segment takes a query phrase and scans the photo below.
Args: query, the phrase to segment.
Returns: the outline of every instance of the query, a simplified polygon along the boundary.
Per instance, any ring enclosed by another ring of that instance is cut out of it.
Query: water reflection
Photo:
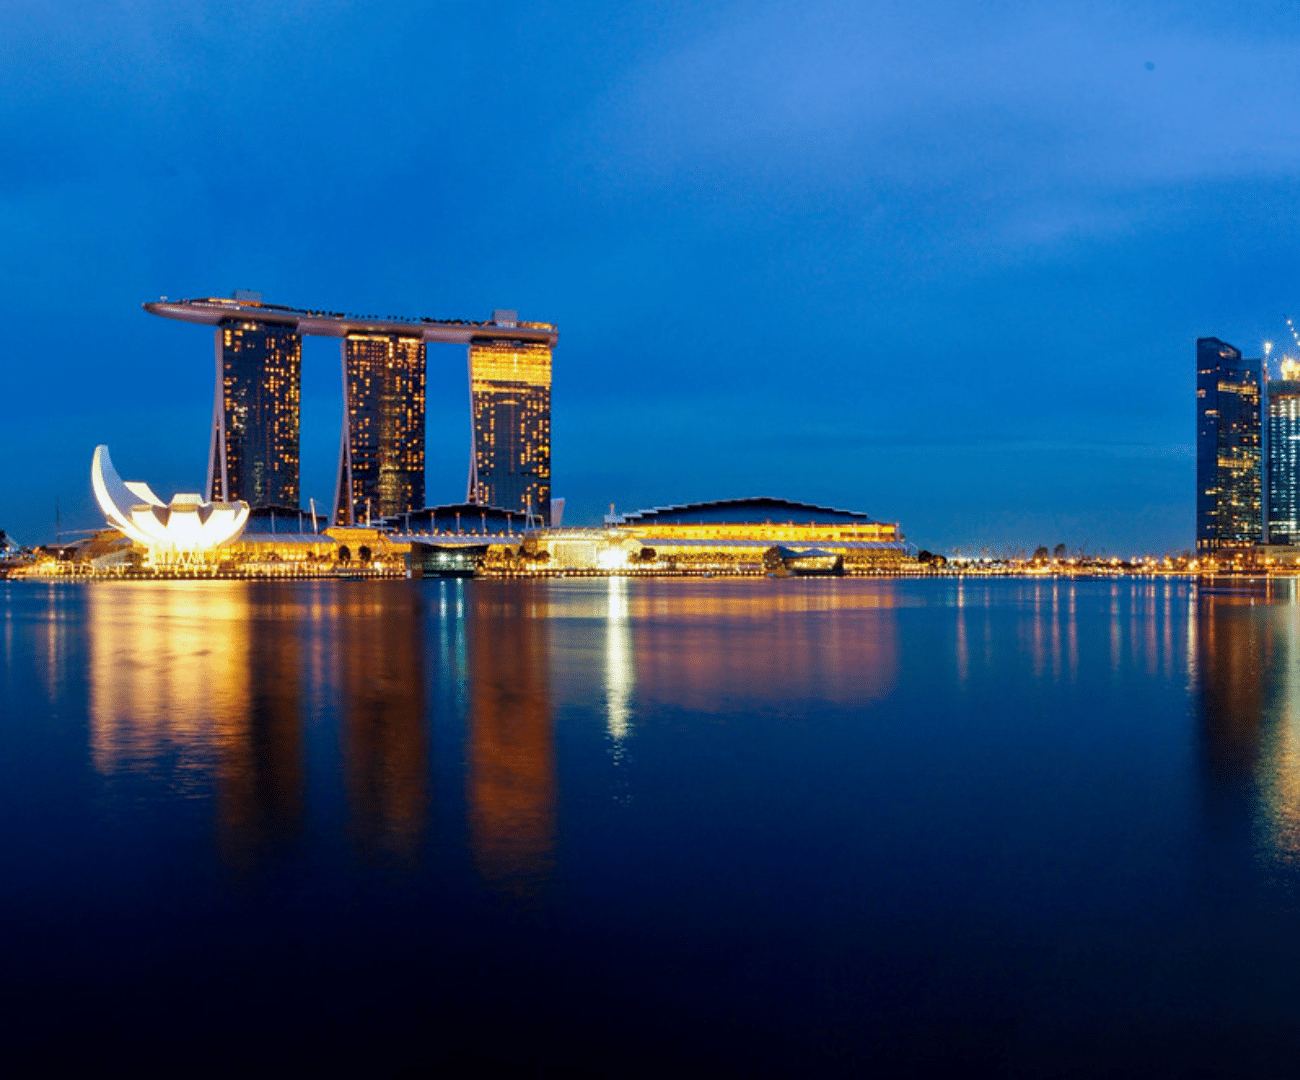
[[[428,806],[428,752],[426,747],[423,603],[419,592],[390,584],[371,591],[346,594],[331,611],[326,630],[333,631],[333,648],[341,715],[344,780],[352,838],[362,851],[408,860],[414,858],[422,841]]]
[[[1198,688],[1203,740],[1203,762],[1209,806],[1220,826],[1248,822],[1256,828],[1258,842],[1269,858],[1285,863],[1300,863],[1300,609],[1293,581],[1266,588],[1200,596],[1195,632],[1193,678]]]
[[[1196,618],[1196,652],[1205,767],[1211,792],[1225,793],[1239,789],[1254,777],[1258,759],[1261,733],[1264,671],[1262,647],[1268,620],[1256,620],[1251,596],[1202,594]]]
[[[486,882],[521,894],[537,890],[552,868],[556,823],[555,769],[549,682],[549,634],[546,584],[533,582],[515,588],[482,582],[467,601],[470,692],[466,790],[469,819],[469,840],[475,865]]]
[[[231,714],[217,726],[223,729],[218,745],[216,784],[218,826],[223,846],[232,859],[253,861],[267,845],[277,845],[294,837],[300,831],[304,812],[305,784],[302,701],[303,678],[300,635],[292,630],[286,631],[278,604],[251,604],[243,636],[248,648],[247,695],[243,714]]]
[[[1253,822],[1260,830],[1258,840],[1271,858],[1284,863],[1300,863],[1300,608],[1294,582],[1283,582],[1266,589],[1201,597],[1196,662],[1203,729],[1208,794],[1220,816],[1230,813]]]
[[[428,807],[422,634],[419,596],[399,589],[378,589],[351,597],[275,585],[194,582],[157,586],[99,584],[87,589],[89,736],[92,763],[104,776],[151,776],[190,796],[212,791],[219,842],[230,858],[246,862],[268,846],[289,840],[302,829],[306,797],[304,718],[307,711],[338,715],[350,833],[360,850],[411,859],[418,848]]]
[[[608,585],[608,606],[606,619],[605,678],[608,733],[615,744],[616,760],[630,729],[630,701],[635,681],[635,672],[628,607],[628,581],[623,578],[610,578]]]
[[[711,713],[748,703],[780,707],[784,702],[816,700],[842,702],[880,699],[892,692],[898,675],[897,593],[893,581],[875,582],[865,589],[853,581],[794,581],[707,586],[694,583],[662,582],[637,592],[628,604],[633,626],[633,653],[638,698]]]
[[[431,734],[437,709],[463,731],[466,844],[482,878],[507,889],[529,891],[551,874],[558,830],[555,700],[592,702],[610,763],[626,773],[627,748],[645,710],[665,705],[704,714],[816,701],[862,703],[892,694],[902,665],[899,622],[903,609],[931,605],[944,611],[944,650],[957,687],[977,693],[980,678],[1005,678],[1009,649],[1034,679],[1076,682],[1081,664],[1107,670],[1118,683],[1135,676],[1193,687],[1200,715],[1203,773],[1211,791],[1261,797],[1273,848],[1300,853],[1300,607],[1293,596],[1201,595],[1184,583],[1119,581],[1081,587],[1073,582],[935,582],[926,593],[892,582],[634,582],[616,579],[596,583],[396,582],[352,589],[336,584],[181,583],[164,587],[112,583],[32,594],[30,650],[41,683],[66,685],[81,603],[86,609],[89,758],[106,778],[142,777],[186,796],[211,796],[216,837],[229,857],[242,862],[301,839],[313,800],[310,765],[343,795],[342,827],[359,854],[412,863],[420,858],[431,810]],[[5,613],[6,651],[16,633],[12,610]]]
[[[250,661],[247,586],[186,583],[152,589],[106,583],[88,589],[89,717],[91,759],[98,770],[107,775],[143,772],[163,773],[175,785],[186,790],[213,773],[223,744],[245,735],[250,706]]]
[[[993,1033],[969,1060],[1038,1075],[1096,1041],[1127,1061],[1161,1061],[1196,1028],[1192,1056],[1256,1009],[1241,1041],[1287,1023],[1295,920],[1258,902],[1259,886],[1292,876],[1255,857],[1300,858],[1300,609],[1293,597],[1203,596],[1181,582],[925,581],[637,581],[320,583],[24,588],[5,613],[4,723],[11,922],[18,929],[13,997],[100,1046],[106,1031],[147,1015],[185,1051],[211,1027],[241,1022],[252,1009],[291,1048],[334,1044],[319,1018],[341,1017],[367,1058],[396,1044],[426,1058],[450,1025],[455,1050],[479,1051],[513,1031],[524,1051],[606,1035],[592,1056],[617,1061],[655,1012],[680,1001],[681,1060],[697,1060],[698,1032],[717,1032],[713,1071],[738,1071],[734,1054],[766,1029],[792,1031],[787,1057],[739,1062],[750,1071],[797,1071],[825,1035],[878,1019],[830,1065],[881,1057],[885,1029],[904,1023],[906,1044],[967,1054],[972,1029]],[[1132,1042],[1174,996],[1149,1045]],[[58,709],[44,709],[50,678],[57,679]],[[1034,1050],[1044,1030],[1064,1051]]]
[[[958,578],[956,602],[957,612],[956,620],[957,626],[956,660],[959,683],[965,686],[969,673],[969,655],[966,632],[966,607],[965,584],[964,578]]]
[[[305,584],[193,583],[164,587],[107,584],[87,589],[91,759],[104,776],[148,776],[188,795],[211,795],[218,841],[230,858],[242,862],[303,839],[311,811],[342,792],[338,827],[365,858],[415,865],[424,851],[432,805],[432,732],[439,723],[462,725],[449,736],[464,747],[464,816],[454,816],[481,879],[510,892],[534,892],[553,872],[559,815],[555,737],[556,701],[586,710],[623,797],[638,781],[627,752],[645,714],[664,706],[706,715],[878,701],[894,693],[903,664],[900,619],[926,606],[944,634],[938,653],[905,658],[922,671],[942,662],[963,692],[984,693],[980,680],[1004,680],[1011,662],[1036,682],[1076,682],[1081,664],[1123,680],[1181,679],[1183,670],[1198,670],[1207,768],[1212,777],[1253,776],[1262,743],[1260,682],[1274,676],[1300,692],[1295,627],[1270,621],[1238,597],[1197,605],[1190,585],[1161,582],[933,582],[922,588],[892,581],[637,582],[617,578],[602,582]],[[1276,698],[1287,719],[1266,750],[1278,781],[1269,788],[1278,835],[1300,833],[1300,732],[1287,691]],[[63,591],[52,598],[33,644],[53,672],[63,663],[76,606]]]
[[[1288,862],[1300,861],[1300,605],[1293,601],[1279,607],[1270,621],[1281,643],[1274,661],[1278,677],[1273,708],[1275,718],[1274,727],[1264,749],[1267,774],[1265,793],[1273,848]]]
[[[1111,584],[1110,595],[1110,649],[1111,665],[1113,673],[1118,676],[1121,664],[1122,638],[1122,627],[1120,617],[1120,584],[1116,582]]]

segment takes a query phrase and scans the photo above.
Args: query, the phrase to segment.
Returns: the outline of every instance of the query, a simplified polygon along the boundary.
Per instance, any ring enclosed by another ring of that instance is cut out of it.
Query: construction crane
[[[1291,318],[1284,316],[1288,328],[1298,348],[1300,348],[1300,332],[1298,332]]]
[[[1291,357],[1283,355],[1281,377],[1284,380],[1295,380],[1300,373],[1300,363]],[[1298,349],[1300,349],[1300,332],[1290,317],[1284,316],[1288,329]]]

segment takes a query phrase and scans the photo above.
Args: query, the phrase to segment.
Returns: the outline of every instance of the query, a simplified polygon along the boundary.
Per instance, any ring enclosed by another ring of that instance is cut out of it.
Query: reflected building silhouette
[[[1201,594],[1197,612],[1196,655],[1204,766],[1211,789],[1221,793],[1239,790],[1253,781],[1259,758],[1263,699],[1262,683],[1267,660],[1263,625],[1255,620],[1249,597]]]
[[[347,596],[332,613],[339,686],[344,780],[353,838],[364,851],[408,861],[417,857],[428,813],[428,755],[425,724],[424,629],[420,593],[401,583],[389,583]]]
[[[467,605],[470,690],[470,708],[466,783],[470,849],[477,869],[488,883],[519,893],[534,892],[544,884],[552,869],[556,826],[555,768],[549,680],[548,630],[545,585],[532,583],[520,590],[478,589]]]
[[[1283,862],[1300,862],[1300,601],[1295,582],[1273,583],[1253,599],[1249,596],[1200,595],[1198,607],[1194,677],[1200,706],[1207,796],[1220,824],[1255,832],[1251,853],[1266,851]]]
[[[197,792],[212,784],[220,847],[236,861],[251,861],[269,843],[281,841],[300,829],[304,800],[300,651],[296,624],[258,600],[258,587],[241,583],[182,582],[141,588],[133,584],[98,583],[88,589],[88,615],[90,748],[93,765],[105,776],[134,773],[165,776],[178,790]]]
[[[249,591],[246,638],[248,645],[247,704],[242,720],[229,719],[227,736],[219,744],[216,793],[218,830],[224,850],[235,861],[252,862],[269,846],[277,846],[300,832],[304,814],[305,782],[302,712],[303,660],[299,627],[293,613],[284,611],[276,601],[277,587],[253,586]]]
[[[1258,717],[1257,756],[1254,774],[1258,791],[1260,823],[1267,829],[1262,839],[1275,857],[1288,862],[1300,862],[1300,604],[1295,579],[1279,584],[1282,595],[1274,595],[1274,602],[1252,610],[1251,630],[1255,639],[1253,676],[1260,690],[1253,714]]]
[[[1208,594],[1202,589],[1196,611],[1195,684],[1200,723],[1200,766],[1207,838],[1220,850],[1236,852],[1238,858],[1254,859],[1260,824],[1257,778],[1264,725],[1262,685],[1266,668],[1260,621],[1249,596]]]
[[[232,861],[247,863],[300,832],[305,812],[304,681],[310,666],[316,692],[338,705],[350,833],[362,848],[408,859],[417,853],[427,815],[428,787],[424,716],[423,633],[418,595],[401,584],[379,584],[363,593],[305,595],[300,587],[261,583],[182,582],[165,584],[98,583],[88,588],[90,758],[100,774],[162,776],[177,790],[199,794],[212,787],[219,845]]]

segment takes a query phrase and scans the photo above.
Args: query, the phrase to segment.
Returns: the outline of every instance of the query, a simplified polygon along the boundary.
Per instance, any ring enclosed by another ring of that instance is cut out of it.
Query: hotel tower
[[[217,378],[207,488],[212,501],[244,500],[253,508],[264,506],[299,507],[299,437],[301,386],[301,335],[290,327],[237,318],[220,321],[215,332]]]
[[[344,404],[343,427],[333,518],[336,524],[359,524],[423,508],[425,487],[426,347],[421,337],[373,333],[349,333],[342,341]]]
[[[472,340],[468,349],[472,418],[471,463],[467,502],[497,507],[549,524],[551,508],[551,342],[521,339],[508,340],[496,337]],[[494,311],[492,327],[552,330],[547,324],[518,323],[514,311]]]
[[[472,427],[468,501],[549,523],[551,508],[550,391],[552,353],[558,341],[557,327],[548,323],[519,321],[515,310],[496,310],[488,321],[368,316],[264,303],[259,292],[240,290],[229,299],[210,297],[145,303],[145,310],[160,317],[211,326],[216,330],[217,384],[208,478],[209,497],[219,501],[244,500],[252,506],[300,507],[299,428],[303,336],[341,338],[344,416],[332,520],[337,524],[376,522],[422,508],[424,501],[427,344],[468,345]]]

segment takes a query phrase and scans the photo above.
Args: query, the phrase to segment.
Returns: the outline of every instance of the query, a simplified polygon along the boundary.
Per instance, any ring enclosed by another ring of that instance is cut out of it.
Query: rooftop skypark
[[[231,319],[246,319],[264,324],[288,327],[303,335],[343,338],[352,333],[396,333],[409,336],[416,330],[423,341],[462,344],[478,341],[505,340],[543,343],[555,347],[559,334],[553,323],[517,322],[517,313],[509,310],[494,310],[492,319],[484,322],[391,316],[360,315],[268,304],[241,293],[233,299],[211,297],[169,301],[164,299],[143,304],[144,310],[161,317],[214,326]]]

